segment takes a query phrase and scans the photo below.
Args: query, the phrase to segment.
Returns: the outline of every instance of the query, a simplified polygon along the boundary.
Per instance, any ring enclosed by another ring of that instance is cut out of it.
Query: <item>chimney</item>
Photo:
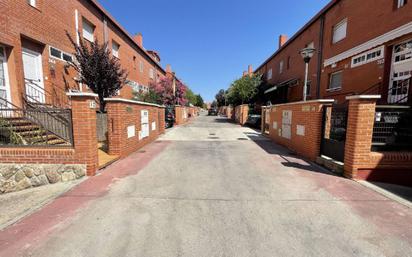
[[[279,48],[280,48],[286,43],[288,39],[287,35],[280,35],[279,38]]]
[[[247,71],[243,71],[243,77],[247,76],[248,75]]]
[[[166,72],[168,73],[172,73],[172,69],[170,64],[167,64],[166,67]]]
[[[141,33],[139,33],[137,34],[133,37],[135,41],[139,46],[143,48],[143,37]]]
[[[253,73],[253,69],[252,65],[249,65],[248,68],[248,75],[250,75],[250,77]]]

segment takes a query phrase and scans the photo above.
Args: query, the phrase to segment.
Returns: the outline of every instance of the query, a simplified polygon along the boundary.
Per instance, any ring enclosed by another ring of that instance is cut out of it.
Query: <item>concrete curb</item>
[[[407,207],[412,209],[412,202],[409,201],[390,192],[367,181],[361,180],[353,180],[355,181],[359,183],[359,184],[376,192],[384,196],[389,199],[394,201]]]

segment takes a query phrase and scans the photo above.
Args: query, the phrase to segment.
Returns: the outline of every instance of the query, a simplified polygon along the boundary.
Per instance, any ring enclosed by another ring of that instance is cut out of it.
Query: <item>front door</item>
[[[408,101],[408,96],[411,85],[412,67],[412,39],[408,41],[394,46],[391,71],[391,76],[388,95],[388,103],[404,103]]]
[[[8,76],[7,63],[6,52],[4,47],[0,45],[0,108],[6,108],[11,106],[8,106],[7,102],[11,102],[10,86],[9,83]]]
[[[27,49],[23,49],[22,55],[23,59],[24,77],[25,78],[26,96],[28,101],[36,103],[44,103],[46,102],[44,90],[43,76],[42,63],[41,53],[37,52]]]

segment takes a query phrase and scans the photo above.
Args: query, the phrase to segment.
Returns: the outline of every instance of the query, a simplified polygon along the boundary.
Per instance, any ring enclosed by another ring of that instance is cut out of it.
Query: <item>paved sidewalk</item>
[[[77,180],[64,183],[60,183],[51,185],[47,185],[35,188],[27,189],[22,191],[0,195],[0,230],[16,222],[22,218],[36,211],[47,204],[54,200],[55,198],[68,191],[78,184],[85,180],[83,179],[85,178]]]

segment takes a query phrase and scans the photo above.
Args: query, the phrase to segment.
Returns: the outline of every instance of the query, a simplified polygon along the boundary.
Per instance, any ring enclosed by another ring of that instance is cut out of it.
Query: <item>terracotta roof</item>
[[[265,65],[279,53],[284,49],[291,43],[300,35],[310,26],[314,23],[323,15],[336,4],[342,0],[332,0],[320,11],[308,22],[297,32],[288,40],[287,40],[285,44],[281,47],[273,54],[260,65],[255,71],[256,72],[260,69]]]
[[[164,73],[166,73],[166,72],[163,68],[147,51],[142,47],[137,44],[134,40],[132,36],[128,33],[126,29],[123,28],[107,10],[96,0],[87,0],[91,3],[109,19],[121,32],[125,34],[125,36],[129,38],[137,48],[139,48],[146,56],[150,58],[157,67]]]

